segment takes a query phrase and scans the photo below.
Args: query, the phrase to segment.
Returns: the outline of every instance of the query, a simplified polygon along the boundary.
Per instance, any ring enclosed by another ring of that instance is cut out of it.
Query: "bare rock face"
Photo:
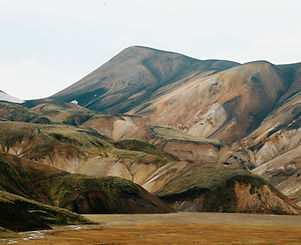
[[[145,106],[138,107],[130,112],[133,114],[143,115],[149,120],[151,124],[156,125],[177,128],[192,135],[219,139],[225,143],[231,143],[242,138],[257,127],[264,118],[273,108],[284,92],[288,89],[288,85],[285,80],[287,73],[274,66],[265,62],[257,62],[238,66],[219,73],[202,78],[195,77],[189,82],[180,87],[175,90],[152,101]]]
[[[179,54],[157,50],[149,48],[134,46],[126,49],[114,57],[108,62],[73,85],[54,95],[51,98],[56,100],[68,102],[76,100],[78,104],[87,108],[104,112],[119,113],[123,113],[140,104],[146,100],[164,93],[178,86],[182,83],[197,75],[208,74],[235,66],[238,63],[227,61],[220,61],[216,60],[202,61]]]
[[[297,202],[301,200],[300,174],[301,168],[300,152],[301,134],[301,63],[286,65],[274,65],[265,61],[252,62],[241,65],[233,62],[213,60],[201,61],[178,54],[141,47],[129,47],[102,66],[75,84],[49,98],[25,103],[30,109],[14,104],[0,104],[1,136],[1,151],[24,157],[73,173],[80,173],[99,177],[113,175],[134,181],[152,192],[159,191],[170,181],[192,168],[206,164],[220,164],[250,170],[263,177]],[[245,210],[247,206],[260,207],[260,200],[255,200],[260,194],[245,196],[245,202],[238,196],[233,199],[242,203],[239,210]],[[10,126],[8,120],[39,123],[35,126]],[[240,182],[230,190],[234,192],[241,190],[248,192],[248,184],[242,186]],[[45,131],[41,124],[61,124],[57,133],[57,126]],[[268,190],[260,187],[256,193],[265,193],[268,197]],[[280,201],[273,201],[268,208],[276,207]],[[283,212],[291,212],[282,205]],[[65,124],[76,126],[72,130]],[[198,202],[203,203],[202,194]],[[145,145],[134,140],[144,141]],[[99,112],[113,113],[106,115]],[[17,131],[17,134],[7,132]]]

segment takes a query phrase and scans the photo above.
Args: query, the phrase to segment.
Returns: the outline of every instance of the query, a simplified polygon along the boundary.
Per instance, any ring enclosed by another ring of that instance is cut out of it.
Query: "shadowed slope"
[[[64,209],[50,206],[15,195],[4,191],[0,191],[0,227],[8,229],[12,231],[24,231],[38,229],[49,229],[51,224],[52,225],[83,224],[91,223],[90,221],[79,215]]]

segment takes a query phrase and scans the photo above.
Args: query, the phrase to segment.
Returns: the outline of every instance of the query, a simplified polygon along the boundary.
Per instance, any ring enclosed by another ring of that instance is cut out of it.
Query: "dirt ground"
[[[286,216],[264,215],[238,214],[202,213],[178,213],[176,214],[116,215],[86,215],[87,218],[100,223],[99,225],[81,226],[55,227],[54,230],[40,232],[42,239],[30,239],[30,233],[24,235],[29,240],[21,240],[16,244],[46,244],[64,245],[92,244],[96,245],[113,244],[221,244],[301,244],[301,216]]]

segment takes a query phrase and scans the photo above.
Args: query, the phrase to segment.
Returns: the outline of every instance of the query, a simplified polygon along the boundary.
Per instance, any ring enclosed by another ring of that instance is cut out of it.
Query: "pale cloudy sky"
[[[264,59],[276,64],[301,62],[301,13],[301,0],[295,0],[116,0],[0,0],[0,89],[16,97],[24,99],[42,98],[53,94],[77,81],[107,61],[126,47],[134,45],[139,45],[177,52],[201,59],[224,59],[242,62]]]

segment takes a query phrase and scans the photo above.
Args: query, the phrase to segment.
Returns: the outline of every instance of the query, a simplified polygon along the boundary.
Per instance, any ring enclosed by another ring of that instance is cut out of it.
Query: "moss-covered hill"
[[[190,135],[183,132],[183,131],[172,128],[163,127],[157,126],[150,126],[152,127],[148,127],[150,132],[151,133],[153,138],[157,138],[161,141],[160,144],[166,144],[167,141],[172,141],[185,142],[199,144],[208,144],[213,145],[217,147],[221,147],[224,145],[221,141],[214,139],[209,139]]]
[[[280,214],[301,214],[301,209],[262,178],[251,174],[247,171],[235,168],[231,168],[216,164],[212,165],[195,166],[185,171],[180,175],[169,181],[156,195],[174,207],[175,209],[185,211],[202,211],[225,212],[269,213]]]
[[[53,225],[82,224],[87,224],[92,222],[77,214],[64,209],[47,205],[16,195],[4,191],[0,191],[0,227],[13,231],[22,231],[38,229],[46,229]]]
[[[101,115],[101,114],[79,106],[71,103],[57,102],[51,101],[39,104],[32,108],[30,108],[17,104],[5,102],[0,102],[0,119],[5,120],[24,122],[28,122],[44,124],[65,124],[69,125],[78,126],[91,118],[96,115]]]
[[[98,178],[71,174],[43,165],[7,154],[0,154],[0,175],[4,177],[0,179],[0,189],[32,199],[56,206],[63,207],[75,212],[82,213],[160,213],[173,212],[173,209],[157,198],[149,193],[141,187],[128,180],[123,179],[116,177],[110,177]]]
[[[71,126],[63,125],[46,125],[30,123],[6,121],[7,122],[0,122],[0,152],[10,153],[27,159],[36,161],[73,173],[79,173],[98,176],[114,175],[132,180],[139,178],[142,173],[136,171],[137,165],[142,165],[153,171],[169,162],[177,161],[177,159],[159,148],[150,144],[134,140],[129,140],[117,142],[110,142],[95,131],[91,129],[83,129]],[[135,165],[132,169],[131,165]]]

